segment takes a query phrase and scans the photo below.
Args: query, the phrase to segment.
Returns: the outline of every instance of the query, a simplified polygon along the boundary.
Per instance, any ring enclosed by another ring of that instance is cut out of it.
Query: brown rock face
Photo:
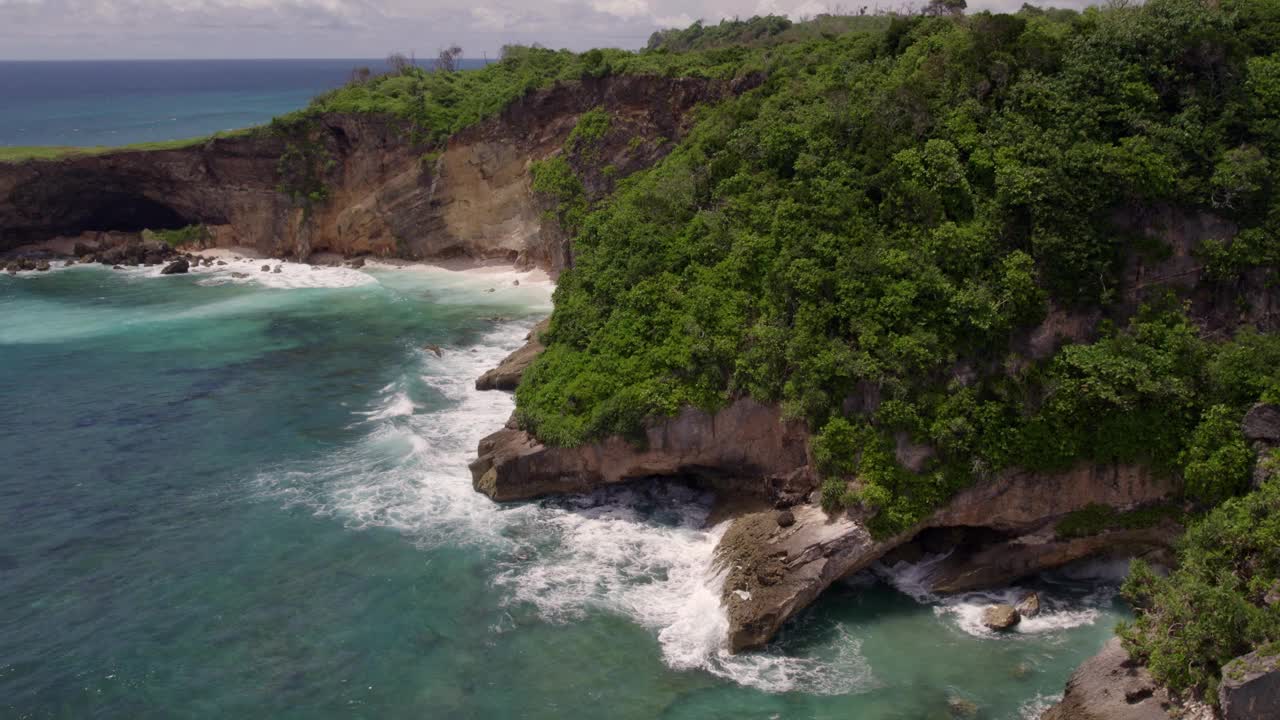
[[[738,488],[766,494],[765,476],[788,472],[806,463],[807,431],[802,423],[784,421],[778,409],[743,398],[714,414],[690,408],[649,428],[641,448],[618,436],[577,448],[547,447],[522,430],[506,428],[481,440],[478,459],[470,465],[475,489],[498,501],[524,500],[551,494],[585,492],[600,486],[648,476],[696,473],[710,469],[723,478],[739,478]]]
[[[601,106],[610,114],[614,127],[595,150],[601,168],[612,164],[610,183],[659,160],[689,128],[689,111],[698,103],[713,101],[753,85],[642,76],[618,76],[562,85],[529,93],[494,118],[452,137],[443,149],[412,145],[402,121],[370,115],[331,115],[318,118],[303,137],[263,130],[172,150],[122,152],[0,165],[0,251],[61,236],[80,236],[83,232],[175,228],[198,223],[209,226],[215,245],[246,246],[272,256],[305,258],[313,253],[368,254],[419,259],[457,257],[496,259],[558,271],[570,263],[566,239],[553,229],[543,232],[541,205],[530,188],[529,164],[558,152],[583,112]],[[326,199],[309,201],[280,191],[289,184],[279,161],[289,146],[304,146],[325,162],[317,162]],[[589,187],[603,193],[612,187],[588,182]]]
[[[540,336],[549,327],[549,318],[537,324],[528,335],[526,344],[508,356],[496,367],[484,373],[476,382],[476,390],[515,390],[527,368],[544,349]]]
[[[938,590],[961,590],[1002,584],[1080,559],[1105,552],[1124,551],[1142,552],[1169,534],[1169,530],[1121,531],[1061,543],[1053,538],[1053,527],[1060,516],[1099,501],[1123,508],[1159,501],[1177,491],[1177,483],[1138,467],[1084,465],[1050,476],[1015,470],[968,488],[915,528],[893,537],[876,541],[859,518],[848,512],[830,516],[813,504],[792,507],[795,524],[781,529],[770,512],[740,517],[726,532],[717,551],[719,562],[727,571],[722,600],[730,621],[730,649],[736,652],[766,645],[787,620],[838,579],[862,570],[927,528],[987,528],[1014,536],[977,560],[956,565],[953,574],[940,576],[949,585]]]
[[[1148,671],[1131,660],[1118,638],[1113,638],[1104,647],[1101,652],[1081,665],[1072,675],[1067,684],[1063,700],[1044,715],[1042,720],[1174,720],[1212,720],[1213,714],[1209,708],[1197,705],[1183,705],[1173,698],[1153,679]]]
[[[972,554],[950,557],[933,568],[927,583],[933,592],[949,594],[1005,585],[1037,573],[1082,559],[1100,556],[1140,556],[1170,548],[1181,533],[1181,528],[1172,523],[1150,528],[1109,531],[1090,536],[1060,540],[1054,537],[1051,528],[987,546]]]

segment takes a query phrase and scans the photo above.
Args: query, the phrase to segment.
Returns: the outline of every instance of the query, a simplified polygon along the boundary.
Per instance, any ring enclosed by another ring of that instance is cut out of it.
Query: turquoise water
[[[564,718],[947,718],[949,700],[969,699],[983,718],[1022,718],[1060,690],[1071,668],[1101,646],[1122,611],[1108,590],[1063,574],[1038,583],[1051,610],[1013,635],[994,637],[975,627],[985,595],[940,602],[910,596],[919,567],[864,575],[838,586],[765,652],[726,657],[711,552],[720,529],[703,528],[711,498],[681,485],[634,487],[583,497],[499,507],[472,492],[466,466],[478,439],[502,424],[513,406],[508,394],[475,392],[473,379],[511,349],[549,308],[549,285],[528,275],[411,269],[358,271],[285,265],[282,275],[257,273],[234,281],[228,271],[158,278],[153,268],[116,272],[92,266],[0,279],[0,716],[24,718]],[[442,346],[442,358],[421,349],[428,342]]]

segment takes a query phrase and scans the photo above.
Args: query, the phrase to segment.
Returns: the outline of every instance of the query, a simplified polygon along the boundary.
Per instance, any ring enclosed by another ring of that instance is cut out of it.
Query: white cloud
[[[650,16],[649,3],[645,0],[591,0],[590,5],[595,11],[624,18],[645,17]]]
[[[504,44],[539,42],[547,46],[586,49],[593,46],[640,47],[655,28],[686,26],[699,18],[711,24],[725,18],[777,13],[797,18],[859,3],[836,0],[469,0],[463,4],[455,0],[0,0],[0,58],[167,57],[380,57],[392,50],[430,52],[449,43],[459,42],[469,56],[492,55]],[[970,0],[971,9],[1016,9],[1023,0]],[[1059,6],[1079,6],[1087,0],[1058,0]]]

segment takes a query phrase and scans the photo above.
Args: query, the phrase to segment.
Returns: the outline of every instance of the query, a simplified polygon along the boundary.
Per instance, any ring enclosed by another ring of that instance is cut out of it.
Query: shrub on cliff
[[[1122,591],[1138,611],[1136,621],[1118,628],[1131,654],[1148,665],[1155,677],[1177,691],[1195,691],[1215,702],[1222,665],[1264,643],[1280,641],[1280,603],[1266,600],[1280,585],[1280,476],[1274,476],[1254,493],[1227,501],[1191,527],[1179,546],[1177,570],[1163,578],[1137,560]]]

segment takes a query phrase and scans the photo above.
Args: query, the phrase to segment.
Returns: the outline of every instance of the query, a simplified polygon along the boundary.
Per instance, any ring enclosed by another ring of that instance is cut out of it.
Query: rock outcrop
[[[1249,410],[1244,419],[1242,427],[1244,435],[1251,445],[1257,457],[1252,482],[1254,488],[1260,487],[1272,472],[1276,472],[1279,462],[1271,457],[1280,447],[1280,406],[1267,403],[1257,403]]]
[[[1053,540],[1053,529],[1058,519],[1093,502],[1103,502],[1118,508],[1129,508],[1162,500],[1177,491],[1177,481],[1137,466],[1084,464],[1063,473],[1045,475],[1014,470],[964,490],[919,525],[899,535],[878,540],[872,537],[861,517],[851,511],[830,516],[814,504],[791,508],[795,522],[787,528],[780,527],[771,513],[756,513],[738,518],[722,537],[718,560],[727,572],[722,597],[729,619],[729,646],[734,652],[766,645],[787,620],[838,579],[865,569],[924,530],[932,528],[981,528],[1005,534],[1010,538],[991,554],[951,572],[944,571],[935,590],[961,590],[1002,584],[1080,559],[1106,552],[1140,553],[1176,535],[1170,527],[1142,531],[1117,531],[1071,541]],[[1017,543],[1022,547],[1008,562],[1001,562],[1001,554]]]
[[[1270,651],[1256,651],[1235,659],[1223,667],[1218,697],[1223,720],[1270,720],[1280,716],[1280,648],[1271,648]]]
[[[533,361],[544,349],[540,336],[549,327],[549,318],[537,324],[526,337],[526,344],[501,361],[498,366],[484,373],[476,382],[476,390],[515,390],[523,376],[524,372]]]
[[[807,431],[803,423],[785,421],[779,408],[741,398],[715,414],[690,408],[649,428],[641,444],[617,436],[575,449],[546,446],[524,431],[510,426],[481,440],[478,457],[470,466],[475,489],[498,501],[525,500],[551,494],[585,492],[602,486],[655,475],[712,474],[732,481],[737,490],[767,495],[766,478],[807,464]]]
[[[1015,607],[1007,604],[998,604],[986,608],[983,612],[981,621],[986,628],[997,631],[1001,631],[1011,629],[1021,621],[1021,615]]]
[[[0,165],[0,250],[86,232],[170,229],[203,223],[214,245],[251,247],[263,255],[300,258],[326,251],[349,256],[365,254],[421,259],[457,257],[500,260],[557,271],[570,263],[567,241],[559,231],[542,228],[543,208],[530,187],[529,164],[559,152],[582,113],[600,106],[611,115],[611,129],[594,151],[600,167],[612,166],[608,184],[586,183],[589,191],[606,192],[624,175],[652,164],[669,152],[690,126],[693,107],[754,86],[760,79],[732,82],[641,76],[615,76],[574,82],[528,93],[494,118],[455,135],[441,149],[413,144],[402,120],[383,116],[328,114],[293,127],[263,128],[176,149],[116,152]],[[290,147],[325,161],[315,163],[323,199],[310,199],[306,188],[294,188],[280,161]]]
[[[1172,521],[1147,528],[1113,530],[1078,538],[1062,539],[1056,538],[1051,524],[1037,532],[1021,535],[1007,541],[990,544],[970,553],[955,553],[931,568],[928,584],[933,592],[946,594],[963,592],[1005,585],[1045,570],[1086,558],[1113,555],[1132,557],[1154,554],[1163,559],[1163,554],[1181,534],[1182,528]]]
[[[1212,720],[1214,716],[1211,709],[1201,704],[1184,703],[1173,697],[1153,679],[1148,671],[1130,658],[1119,638],[1113,638],[1104,647],[1101,652],[1081,665],[1070,677],[1062,701],[1047,712],[1041,720],[1181,720]]]

